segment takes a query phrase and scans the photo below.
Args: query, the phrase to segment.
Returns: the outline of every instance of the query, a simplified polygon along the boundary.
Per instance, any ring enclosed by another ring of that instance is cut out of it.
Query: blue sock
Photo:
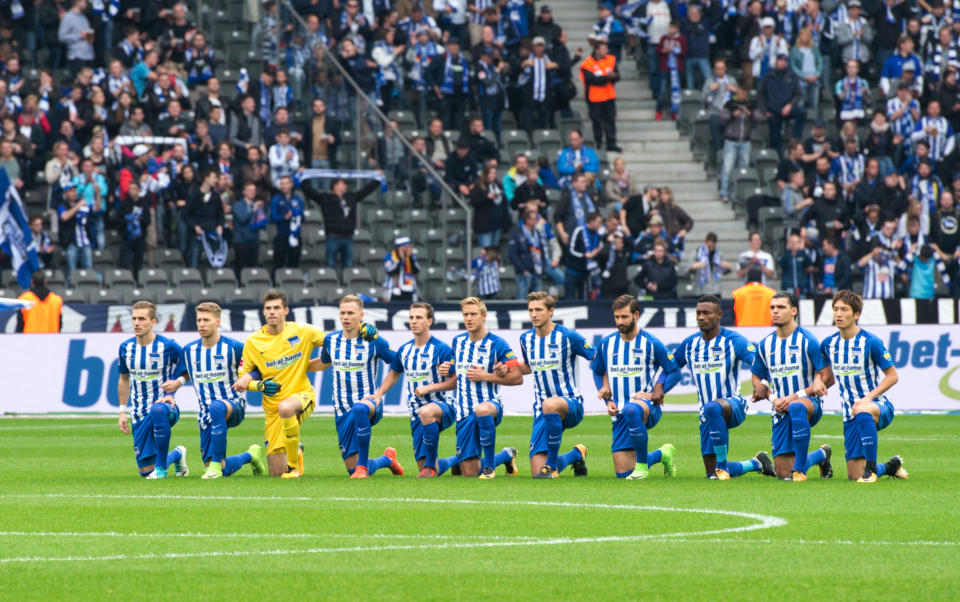
[[[182,454],[179,450],[173,449],[175,450],[167,452],[167,467],[177,462],[182,458]]]
[[[807,462],[810,437],[810,426],[806,406],[801,402],[793,402],[788,407],[788,413],[791,421],[795,458],[793,469],[801,472],[805,474],[810,465]]]
[[[452,467],[459,464],[459,460],[458,456],[450,456],[450,457],[438,459],[437,464],[437,472],[438,476],[443,474]]]
[[[713,446],[713,450],[716,457],[716,468],[727,471],[728,428],[723,416],[723,409],[721,405],[714,401],[710,401],[704,407],[704,415],[709,431],[709,435]]]
[[[171,427],[169,421],[169,414],[170,406],[165,403],[154,403],[150,409],[150,415],[153,428],[153,434],[157,451],[156,458],[156,466],[165,469],[171,462],[168,461],[168,456],[171,433]]]
[[[883,477],[886,473],[886,467],[887,469],[886,463],[881,463],[877,465],[877,468],[876,473],[878,477]]]
[[[807,464],[808,468],[822,463],[826,458],[825,452],[819,448],[811,452],[807,456]]]
[[[247,452],[232,456],[225,459],[225,464],[223,470],[223,476],[229,476],[236,472],[246,464],[251,461],[251,455]]]
[[[660,462],[662,458],[662,453],[660,449],[657,449],[647,453],[647,463],[648,467],[656,464]]]
[[[212,421],[210,426],[211,446],[211,461],[218,463],[225,459],[226,451],[226,436],[227,430],[226,405],[221,401],[213,401],[209,406],[208,410]]]
[[[872,415],[867,412],[863,412],[856,415],[854,419],[858,428],[861,442],[864,452],[864,457],[868,466],[872,466],[871,463],[876,464],[877,460],[877,443],[878,435],[877,426]]]
[[[573,449],[564,454],[558,456],[558,461],[557,472],[561,471],[568,466],[583,459],[580,449],[574,448]]]
[[[631,474],[632,474],[633,470],[627,470],[629,471],[621,472],[617,472],[616,475],[617,478],[625,478]]]
[[[558,458],[559,450],[562,440],[562,431],[563,433],[562,419],[559,413],[544,413],[542,417],[544,424],[547,441],[547,452],[546,465],[559,470],[558,465]]]
[[[388,467],[392,464],[392,460],[386,456],[382,456],[368,461],[368,472],[371,476],[378,470],[382,468]]]
[[[741,475],[760,470],[759,462],[751,458],[750,460],[738,462],[728,462],[728,471],[731,477],[741,476]]]
[[[478,421],[479,441],[482,451],[482,468],[494,468],[497,464],[494,458],[495,454],[496,430],[494,419],[492,416],[478,416]]]
[[[627,423],[631,442],[636,452],[637,463],[645,464],[648,460],[647,446],[648,444],[648,433],[643,418],[643,410],[639,405],[631,402],[628,402],[623,405],[622,414]]]
[[[494,460],[493,464],[495,468],[496,467],[504,464],[511,459],[511,454],[504,450],[494,455]]]
[[[369,416],[369,407],[364,403],[358,403],[351,408],[351,413],[355,423],[358,453],[357,466],[363,466],[368,467],[369,449],[371,434],[371,428]]]
[[[437,458],[439,442],[439,432],[440,434],[439,424],[435,423],[422,425],[421,432],[425,450],[425,462],[424,466],[429,467],[435,467],[437,464]]]

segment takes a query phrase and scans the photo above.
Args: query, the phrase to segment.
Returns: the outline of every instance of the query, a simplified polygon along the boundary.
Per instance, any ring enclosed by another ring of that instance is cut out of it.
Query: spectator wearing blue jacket
[[[551,263],[548,241],[538,228],[539,216],[537,211],[528,209],[523,213],[523,221],[519,228],[515,230],[509,241],[508,248],[508,256],[516,272],[516,284],[517,294],[516,299],[521,300],[526,299],[528,292],[541,290],[542,277]]]
[[[270,222],[276,224],[276,232],[273,244],[274,253],[272,270],[274,273],[278,267],[298,267],[302,248],[300,237],[304,210],[304,202],[301,197],[294,193],[292,180],[290,176],[284,176],[279,179],[279,192],[275,194],[271,202],[270,213]]]
[[[704,19],[699,5],[690,5],[687,9],[687,15],[682,22],[681,32],[687,42],[687,53],[685,57],[685,80],[687,89],[698,89],[703,83],[711,78],[710,49],[711,24]],[[700,74],[699,83],[695,81],[697,72]]]
[[[576,129],[569,132],[569,146],[562,150],[557,161],[557,170],[561,178],[568,178],[577,173],[599,173],[599,160],[595,150],[584,145],[582,133]]]

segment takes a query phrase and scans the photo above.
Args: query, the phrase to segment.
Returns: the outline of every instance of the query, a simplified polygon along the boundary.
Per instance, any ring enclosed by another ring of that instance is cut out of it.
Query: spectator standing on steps
[[[609,53],[606,42],[601,41],[596,44],[593,54],[582,63],[580,70],[580,79],[584,86],[584,93],[593,127],[595,144],[600,147],[606,138],[607,150],[615,152],[623,151],[616,143],[617,138],[616,125],[616,97],[615,84],[620,78],[615,57]]]
[[[319,204],[322,212],[326,239],[326,267],[337,267],[338,261],[343,268],[353,266],[353,237],[355,233],[357,220],[357,204],[378,188],[379,182],[374,180],[355,192],[348,192],[346,180],[337,177],[333,183],[331,192],[319,192],[312,186],[312,180],[308,180],[304,183],[303,190],[308,199]]]

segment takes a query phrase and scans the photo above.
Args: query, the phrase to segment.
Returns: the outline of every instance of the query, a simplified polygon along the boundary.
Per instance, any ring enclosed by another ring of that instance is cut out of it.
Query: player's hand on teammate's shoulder
[[[161,388],[164,392],[172,394],[176,392],[182,385],[180,381],[175,379],[171,379],[166,381],[161,384]]]
[[[376,327],[372,324],[365,322],[361,324],[359,331],[361,338],[366,341],[372,341],[378,338],[378,331]]]
[[[494,366],[494,372],[497,376],[501,377],[505,377],[509,372],[509,368],[501,362],[497,362]]]
[[[440,376],[444,378],[449,377],[450,373],[450,369],[452,365],[450,361],[445,361],[439,365],[438,370]]]

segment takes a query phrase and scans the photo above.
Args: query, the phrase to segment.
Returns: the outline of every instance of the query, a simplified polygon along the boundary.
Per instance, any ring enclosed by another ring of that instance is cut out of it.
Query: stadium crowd
[[[302,23],[274,1],[241,3],[251,49],[238,58],[224,38],[205,31],[183,3],[46,1],[0,8],[1,165],[27,202],[44,267],[64,270],[68,287],[77,269],[92,269],[97,250],[132,272],[133,284],[142,285],[141,270],[158,266],[161,253],[189,268],[232,267],[240,285],[245,270],[267,265],[273,282],[278,269],[321,266],[341,270],[356,265],[355,241],[370,234],[375,210],[397,219],[376,236],[379,298],[412,299],[423,294],[417,275],[444,258],[426,247],[462,247],[462,237],[426,241],[404,217],[411,212],[451,207],[440,180],[472,206],[476,257],[446,255],[468,269],[449,271],[447,278],[474,278],[482,298],[508,297],[500,278],[511,280],[509,295],[522,300],[528,291],[550,286],[573,299],[611,298],[635,289],[653,298],[677,298],[680,275],[691,273],[695,293],[716,292],[725,273],[758,265],[763,281],[779,272],[783,286],[803,296],[829,294],[862,273],[865,297],[934,297],[938,279],[960,297],[957,155],[953,125],[960,114],[959,55],[952,9],[918,0],[878,2],[768,2],[684,4],[663,0],[599,6],[590,53],[571,49],[549,6],[526,1],[375,2],[320,0],[294,3]],[[636,181],[624,160],[606,156],[620,151],[616,135],[617,62],[633,57],[648,71],[659,118],[679,115],[682,87],[699,92],[709,123],[713,159],[720,155],[720,196],[730,198],[734,169],[750,166],[752,141],[779,152],[774,190],[746,199],[748,221],[755,230],[772,205],[789,233],[776,260],[754,238],[736,267],[723,260],[712,232],[693,253],[685,253],[685,239],[694,223],[667,188]],[[324,53],[337,57],[352,80],[383,110],[432,166],[429,171],[327,62]],[[584,94],[592,123],[592,145],[569,101]],[[375,196],[379,181],[403,195]],[[351,191],[349,179],[374,179]],[[310,170],[343,170],[311,178]]]

